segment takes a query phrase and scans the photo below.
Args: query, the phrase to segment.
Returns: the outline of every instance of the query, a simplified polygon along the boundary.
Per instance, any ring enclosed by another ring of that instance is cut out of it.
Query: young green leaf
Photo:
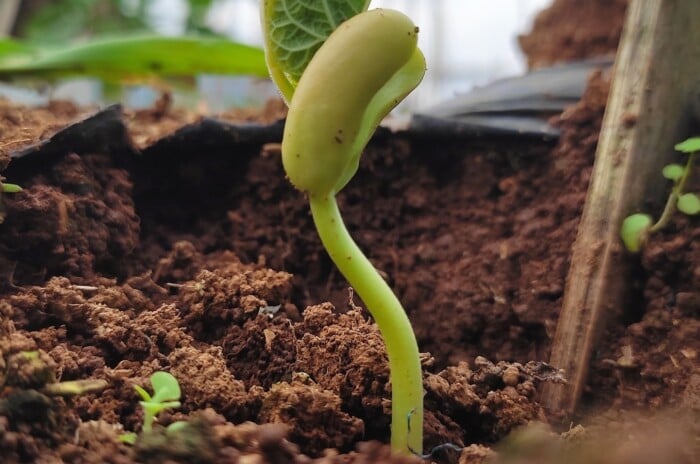
[[[693,193],[687,193],[680,196],[677,201],[677,206],[678,210],[685,214],[690,215],[695,215],[700,214],[700,197]]]
[[[700,151],[700,137],[693,137],[687,139],[684,141],[675,145],[675,150],[686,153],[691,153]]]
[[[46,394],[67,397],[81,395],[88,392],[94,392],[102,390],[108,386],[108,384],[105,380],[97,379],[84,379],[80,380],[64,381],[62,382],[50,383],[45,386],[43,390]]]
[[[131,445],[135,445],[137,438],[137,434],[134,432],[127,432],[119,435],[118,440],[123,443]]]
[[[368,8],[370,0],[264,0],[262,15],[262,22],[265,41],[266,60],[271,76],[285,100],[289,103],[299,80],[303,72],[313,56],[331,33],[343,22]]]
[[[138,385],[134,385],[134,389],[144,402],[150,402],[152,398],[150,394],[142,387]]]
[[[154,393],[150,401],[158,403],[162,403],[173,400],[180,400],[181,392],[179,384],[176,378],[167,372],[161,371],[156,371],[150,378]]]
[[[620,235],[627,250],[633,253],[636,253],[640,251],[645,241],[652,223],[652,217],[646,214],[638,213],[629,216],[624,220],[620,231]]]
[[[685,168],[678,164],[670,164],[663,167],[662,174],[665,178],[674,182],[678,182],[682,178]]]
[[[16,184],[6,183],[0,183],[1,187],[2,187],[1,191],[4,193],[15,193],[19,192],[23,190],[22,187]]]

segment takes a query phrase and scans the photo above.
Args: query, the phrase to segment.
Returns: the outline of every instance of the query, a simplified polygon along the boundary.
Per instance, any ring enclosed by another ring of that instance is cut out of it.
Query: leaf
[[[633,253],[639,252],[645,242],[652,223],[652,218],[648,215],[639,213],[628,216],[623,222],[620,231],[620,235],[627,250]]]
[[[105,389],[108,385],[107,381],[99,379],[84,379],[80,380],[66,381],[46,384],[43,391],[50,395],[54,395],[66,397],[80,395],[89,392],[99,391]]]
[[[678,182],[681,178],[685,170],[684,166],[677,164],[670,164],[663,167],[662,174],[665,178],[674,182]]]
[[[0,183],[2,193],[15,193],[23,191],[22,187],[16,184],[6,183]]]
[[[142,400],[146,402],[150,402],[152,398],[151,397],[151,396],[145,389],[138,385],[134,385],[135,390],[139,395],[142,399]]]
[[[149,35],[117,38],[105,38],[75,45],[51,47],[43,46],[13,53],[0,54],[0,77],[15,77],[28,76],[44,78],[75,76],[91,76],[114,82],[133,80],[145,80],[154,76],[171,77],[191,76],[204,73],[217,74],[246,74],[264,77],[268,75],[263,51],[259,48],[241,44],[222,39],[191,37],[168,37]]]
[[[675,145],[675,150],[686,153],[691,153],[700,151],[700,137],[693,137],[687,139],[684,141]]]
[[[134,445],[137,439],[137,434],[133,432],[127,432],[119,435],[118,440],[123,443],[127,444]]]
[[[298,81],[312,57],[330,34],[334,30],[344,21],[368,8],[370,0],[264,0],[262,18],[267,63],[273,80],[288,103],[290,102]]]
[[[162,371],[156,371],[150,378],[154,393],[151,399],[152,402],[157,403],[164,403],[167,401],[175,401],[180,399],[181,393],[179,384],[176,378],[170,373]],[[166,406],[169,407],[178,407],[176,406]]]
[[[693,193],[687,193],[680,196],[677,201],[677,206],[678,210],[685,214],[690,215],[695,215],[700,214],[700,197]]]
[[[24,53],[28,52],[32,50],[31,46],[22,42],[12,39],[2,38],[0,41],[0,60],[5,54],[16,53]]]

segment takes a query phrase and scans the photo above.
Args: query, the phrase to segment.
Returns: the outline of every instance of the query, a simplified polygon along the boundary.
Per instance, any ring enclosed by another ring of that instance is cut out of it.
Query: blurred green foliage
[[[166,37],[154,35],[125,34],[109,38],[97,38],[81,43],[52,45],[48,44],[32,45],[19,43],[10,39],[0,39],[0,79],[29,77],[50,80],[58,78],[85,76],[97,77],[107,82],[144,82],[153,77],[183,77],[201,73],[216,74],[242,74],[264,77],[269,76],[262,49],[214,37]]]
[[[155,0],[55,0],[51,1],[39,0],[25,0],[27,9],[15,30],[15,35],[33,42],[67,42],[77,38],[122,34],[128,32],[150,32],[153,28],[148,24],[147,12]],[[189,13],[185,33],[197,33],[201,35],[215,35],[205,24],[206,15],[214,0],[188,0]]]

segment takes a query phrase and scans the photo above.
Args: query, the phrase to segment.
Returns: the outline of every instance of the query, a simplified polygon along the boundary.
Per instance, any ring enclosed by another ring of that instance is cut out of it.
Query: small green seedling
[[[4,223],[5,217],[5,211],[1,202],[3,193],[9,193],[9,194],[21,192],[23,190],[20,186],[16,184],[7,183],[3,183],[4,177],[0,176],[0,224]]]
[[[685,192],[685,188],[692,172],[695,158],[700,151],[700,137],[692,137],[674,146],[676,150],[689,155],[685,165],[671,164],[664,167],[662,171],[663,176],[674,183],[664,209],[659,219],[654,223],[650,215],[643,213],[637,213],[626,217],[622,224],[620,234],[624,244],[628,251],[636,253],[642,249],[649,235],[663,229],[669,222],[676,209],[681,212],[688,215],[695,215],[700,214],[700,198],[697,194]]]
[[[157,415],[161,412],[167,409],[178,408],[181,404],[179,400],[181,396],[181,392],[179,384],[176,378],[167,372],[157,371],[151,375],[150,380],[154,392],[152,396],[143,388],[137,384],[133,387],[142,399],[139,403],[144,411],[144,420],[141,432],[148,433],[152,432],[152,427]],[[136,433],[131,432],[120,435],[120,440],[125,443],[134,444],[137,437]]]
[[[408,17],[397,11],[385,9],[367,11],[369,0],[326,1],[314,0],[268,0],[264,2],[263,19],[266,41],[266,57],[271,75],[289,106],[282,144],[282,162],[292,184],[307,195],[315,225],[325,248],[336,265],[360,296],[376,322],[386,345],[392,385],[392,448],[402,452],[422,453],[423,413],[423,381],[417,342],[408,317],[394,293],[354,242],[344,225],[335,197],[356,173],[361,153],[382,119],[420,83],[425,71],[425,60],[417,45],[418,29]]]
[[[4,183],[0,183],[2,192],[5,193],[17,193],[21,191],[22,191],[22,189],[19,185],[15,184]]]

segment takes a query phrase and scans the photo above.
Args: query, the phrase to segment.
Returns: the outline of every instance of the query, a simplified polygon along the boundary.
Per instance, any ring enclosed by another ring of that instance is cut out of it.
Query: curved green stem
[[[694,159],[697,152],[690,153],[682,176],[673,187],[662,213],[658,221],[649,228],[649,233],[654,233],[661,230],[667,226],[676,210],[676,206],[678,199],[683,193],[686,185],[693,169]]]
[[[360,296],[377,324],[385,343],[388,357],[392,387],[392,423],[391,444],[393,449],[422,453],[423,405],[423,381],[417,342],[408,318],[397,297],[358,247],[349,234],[338,209],[334,194],[321,197],[310,196],[310,202],[313,218],[320,237],[332,260],[354,289]]]

